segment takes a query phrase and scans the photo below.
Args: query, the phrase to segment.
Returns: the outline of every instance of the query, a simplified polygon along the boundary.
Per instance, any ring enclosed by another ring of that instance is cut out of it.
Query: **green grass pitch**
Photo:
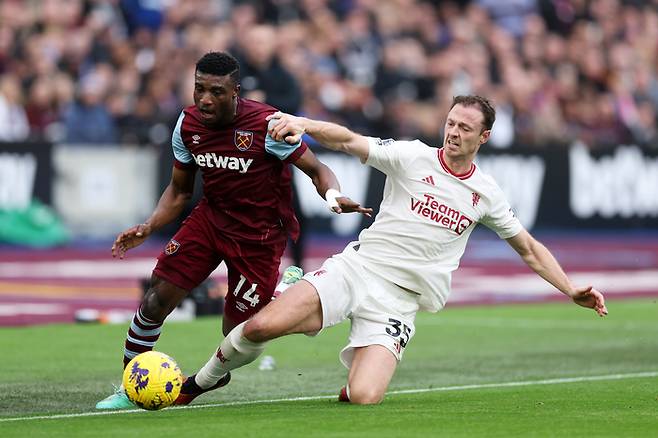
[[[276,370],[258,371],[258,362],[235,372],[230,386],[198,398],[191,407],[167,409],[159,412],[136,411],[98,414],[92,409],[96,401],[109,393],[112,383],[119,383],[125,325],[60,325],[0,329],[0,349],[3,353],[0,377],[0,437],[214,437],[321,437],[538,436],[611,436],[658,436],[658,301],[654,299],[609,301],[610,316],[601,320],[593,312],[565,303],[448,308],[437,314],[420,314],[416,322],[416,335],[410,344],[382,405],[376,406],[352,406],[335,401],[347,373],[336,357],[347,340],[348,324],[332,328],[313,339],[299,335],[276,340],[265,351],[276,359]],[[172,355],[187,374],[196,370],[210,355],[221,338],[218,318],[203,318],[190,323],[166,323],[158,349]]]

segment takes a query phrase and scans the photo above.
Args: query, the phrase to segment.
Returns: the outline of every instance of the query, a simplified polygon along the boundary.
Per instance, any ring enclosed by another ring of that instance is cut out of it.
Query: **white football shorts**
[[[323,329],[337,324],[349,318],[352,322],[348,345],[340,353],[340,361],[349,369],[353,359],[355,348],[373,345],[381,345],[390,350],[399,362],[405,348],[415,332],[414,320],[419,307],[418,301],[419,296],[404,289],[376,275],[363,266],[355,250],[348,246],[344,252],[326,260],[320,269],[307,273],[303,278],[314,286],[320,298],[323,315]]]

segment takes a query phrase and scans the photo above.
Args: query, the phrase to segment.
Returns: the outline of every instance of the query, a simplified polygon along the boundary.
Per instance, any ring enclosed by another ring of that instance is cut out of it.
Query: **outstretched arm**
[[[363,207],[358,203],[345,196],[340,193],[340,185],[333,171],[323,163],[319,161],[313,152],[309,148],[293,164],[310,177],[319,195],[327,200],[331,210],[337,213],[344,213],[357,212],[370,217],[373,209]]]
[[[527,265],[543,278],[573,300],[577,304],[585,307],[594,309],[600,316],[604,316],[608,313],[603,295],[591,286],[577,287],[573,286],[565,272],[555,258],[547,248],[533,237],[526,230],[522,230],[519,234],[507,240]]]
[[[178,218],[182,212],[187,202],[192,196],[194,186],[195,170],[185,170],[174,167],[172,173],[172,180],[162,194],[155,209],[149,218],[144,223],[136,225],[120,233],[117,237],[112,247],[112,253],[113,257],[123,258],[126,251],[140,245],[144,242],[149,235]]]
[[[270,123],[268,130],[271,137],[278,141],[285,141],[291,144],[297,143],[305,132],[324,146],[332,150],[344,152],[359,157],[363,163],[368,159],[369,144],[367,138],[344,127],[333,123],[315,120],[302,117],[298,117],[283,113],[278,112],[268,116],[267,120],[274,120],[278,123]]]

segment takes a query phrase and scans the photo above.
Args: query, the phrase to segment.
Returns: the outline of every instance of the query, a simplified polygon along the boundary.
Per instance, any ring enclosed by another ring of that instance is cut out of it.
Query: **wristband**
[[[334,208],[339,207],[339,205],[336,198],[343,197],[345,196],[338,190],[331,188],[326,191],[325,195],[325,199],[329,208],[333,213],[334,209]]]

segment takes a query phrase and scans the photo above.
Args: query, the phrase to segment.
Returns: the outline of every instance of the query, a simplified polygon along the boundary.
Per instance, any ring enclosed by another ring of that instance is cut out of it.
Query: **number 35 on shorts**
[[[406,347],[411,335],[411,328],[399,320],[393,318],[389,318],[388,321],[390,326],[386,328],[386,333],[394,338],[398,338],[398,341],[401,348],[405,348]]]

